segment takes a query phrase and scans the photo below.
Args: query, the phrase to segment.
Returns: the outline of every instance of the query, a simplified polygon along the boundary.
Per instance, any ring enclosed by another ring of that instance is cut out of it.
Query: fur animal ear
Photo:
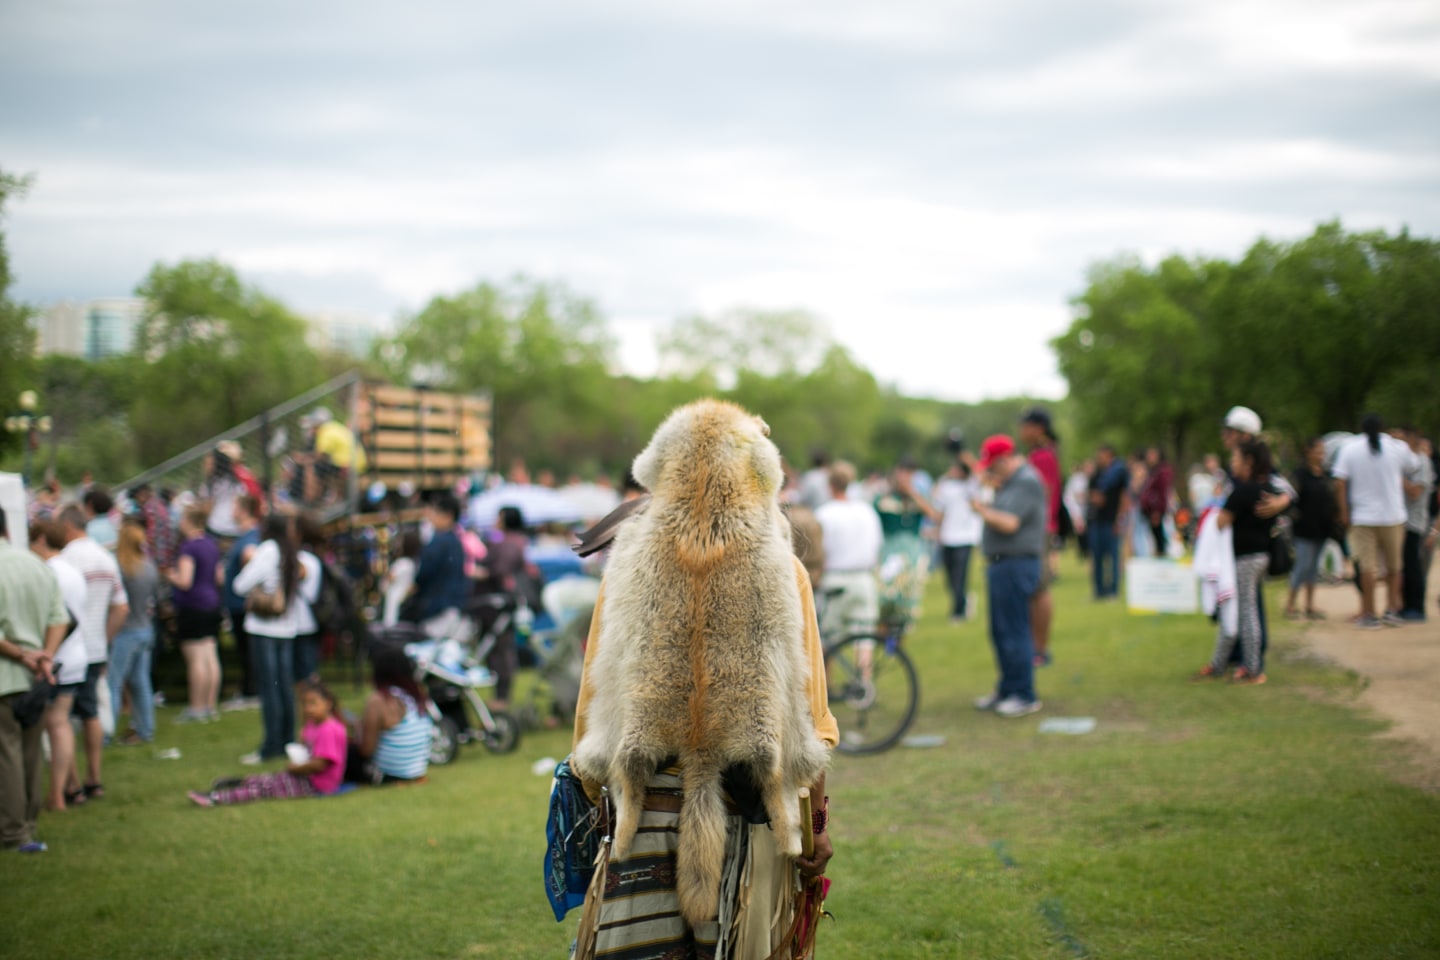
[[[752,467],[760,482],[761,488],[767,496],[777,494],[783,485],[784,473],[778,448],[767,438],[759,438],[750,447]]]
[[[656,431],[650,442],[632,462],[632,475],[645,489],[653,491],[658,488],[663,465],[669,457],[670,450],[677,438],[687,432],[684,423],[692,417],[690,407],[682,407],[669,415]]]

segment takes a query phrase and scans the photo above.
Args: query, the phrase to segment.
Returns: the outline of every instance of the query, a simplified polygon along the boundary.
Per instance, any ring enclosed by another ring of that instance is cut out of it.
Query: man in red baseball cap
[[[1018,451],[1012,437],[997,434],[983,441],[978,464],[985,484],[995,492],[989,504],[978,498],[972,505],[984,523],[981,548],[988,562],[987,577],[991,637],[1000,679],[994,692],[975,701],[976,707],[1009,718],[1025,716],[1042,708],[1034,689],[1034,650],[1031,629],[1031,602],[1040,585],[1042,559],[1046,549],[1047,494],[1040,476]]]

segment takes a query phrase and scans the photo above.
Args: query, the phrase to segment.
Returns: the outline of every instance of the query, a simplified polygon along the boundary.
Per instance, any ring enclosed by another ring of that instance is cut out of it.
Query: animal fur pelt
[[[679,758],[685,795],[679,818],[677,885],[682,915],[696,924],[716,916],[726,837],[722,772],[733,764],[747,767],[764,803],[779,849],[793,856],[802,852],[796,789],[812,784],[828,762],[828,748],[817,737],[805,690],[809,672],[790,533],[777,499],[783,478],[780,457],[762,420],[729,403],[705,399],[670,414],[633,465],[634,476],[652,492],[650,504],[618,527],[608,562],[599,646],[590,664],[592,697],[583,738],[574,751],[574,766],[584,777],[609,785],[617,810],[613,853],[626,856],[639,822],[648,780],[666,758]]]

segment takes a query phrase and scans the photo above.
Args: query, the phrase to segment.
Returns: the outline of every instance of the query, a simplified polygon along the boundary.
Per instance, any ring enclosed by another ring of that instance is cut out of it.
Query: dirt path
[[[1432,564],[1427,600],[1428,622],[1377,630],[1363,630],[1347,622],[1359,609],[1359,593],[1350,583],[1316,587],[1316,608],[1325,612],[1328,620],[1311,623],[1302,628],[1301,642],[1314,653],[1366,677],[1370,681],[1357,702],[1394,724],[1386,735],[1411,741],[1420,747],[1417,773],[1419,785],[1431,790],[1440,790],[1440,608],[1435,605],[1440,589],[1440,561]],[[1385,593],[1381,588],[1377,602],[1383,604]],[[1401,778],[1411,783],[1415,779],[1408,775]]]

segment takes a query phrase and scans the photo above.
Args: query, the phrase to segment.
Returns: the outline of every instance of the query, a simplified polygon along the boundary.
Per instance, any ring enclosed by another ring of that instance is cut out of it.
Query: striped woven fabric
[[[747,824],[740,816],[727,817],[728,846],[717,919],[691,927],[680,914],[675,887],[679,813],[645,810],[629,856],[624,861],[611,859],[597,872],[588,897],[573,960],[748,960],[767,957],[791,921],[796,882],[792,863],[776,851],[767,826]],[[676,795],[681,788],[678,772],[671,769],[656,775],[649,783],[650,791]]]

